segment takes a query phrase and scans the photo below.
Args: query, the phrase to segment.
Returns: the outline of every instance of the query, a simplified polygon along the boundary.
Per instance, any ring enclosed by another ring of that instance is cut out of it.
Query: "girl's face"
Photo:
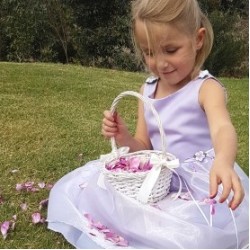
[[[136,19],[135,26],[135,33],[137,41],[142,51],[146,64],[151,72],[160,78],[160,82],[169,87],[178,88],[184,86],[187,82],[191,80],[191,75],[194,68],[197,50],[202,46],[204,33],[201,34],[197,33],[197,37],[192,37],[182,32],[173,25],[167,24],[165,25],[157,23],[151,23],[149,27],[150,29],[150,43],[149,38],[144,22]]]

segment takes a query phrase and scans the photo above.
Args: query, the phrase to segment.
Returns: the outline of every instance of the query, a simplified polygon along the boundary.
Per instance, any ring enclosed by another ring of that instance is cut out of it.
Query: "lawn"
[[[48,197],[49,191],[48,185],[56,182],[60,177],[89,161],[98,158],[100,154],[110,152],[110,145],[108,141],[104,140],[100,133],[103,110],[109,108],[115,96],[125,90],[133,90],[138,91],[146,75],[142,73],[136,73],[58,64],[28,64],[0,63],[0,122],[1,126],[0,133],[0,167],[1,171],[0,192],[0,223],[12,219],[13,214],[17,216],[14,230],[10,231],[5,241],[0,233],[0,248],[72,248],[61,235],[48,230],[45,223],[33,224],[31,216],[34,212],[40,211],[46,218],[46,208],[39,210],[39,202]],[[228,91],[229,110],[238,134],[239,146],[237,161],[243,167],[244,171],[248,173],[249,156],[248,137],[249,126],[248,121],[248,79],[237,79],[221,78]],[[118,105],[132,132],[135,124],[137,100],[128,98]],[[16,191],[16,184],[32,181],[37,189],[35,192],[27,191]],[[27,209],[21,208],[21,204],[27,204]],[[45,188],[41,187],[42,183],[46,184]]]

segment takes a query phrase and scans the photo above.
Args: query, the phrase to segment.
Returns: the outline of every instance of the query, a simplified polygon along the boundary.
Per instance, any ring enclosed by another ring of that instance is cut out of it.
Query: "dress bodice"
[[[164,98],[158,99],[154,99],[154,94],[158,83],[158,79],[154,77],[147,78],[144,88],[144,96],[151,98],[163,124],[164,130],[166,137],[167,151],[175,155],[182,161],[193,156],[197,151],[206,151],[212,147],[208,123],[205,112],[201,107],[199,103],[199,92],[200,88],[206,79],[211,78],[215,78],[207,71],[201,71],[198,77],[174,93]],[[153,148],[157,150],[161,150],[161,143],[159,131],[157,123],[151,111],[146,106],[144,107],[145,113],[145,118],[149,135]]]

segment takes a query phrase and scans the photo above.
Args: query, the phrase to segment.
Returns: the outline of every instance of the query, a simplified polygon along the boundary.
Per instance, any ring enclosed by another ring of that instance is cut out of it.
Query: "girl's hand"
[[[104,117],[102,123],[102,133],[105,138],[110,139],[111,137],[115,137],[116,140],[119,145],[123,144],[126,140],[126,139],[130,137],[130,134],[126,125],[122,118],[116,113],[115,112],[113,116],[110,111],[106,110],[105,112],[104,110]]]
[[[214,198],[217,194],[218,190],[218,185],[222,183],[223,189],[223,191],[220,197],[219,202],[224,202],[228,197],[231,191],[232,190],[234,194],[231,200],[228,205],[233,210],[234,210],[239,206],[242,201],[244,197],[244,190],[240,180],[237,174],[231,166],[223,166],[223,164],[221,161],[220,163],[215,161],[213,167],[211,168],[210,175],[210,198]]]

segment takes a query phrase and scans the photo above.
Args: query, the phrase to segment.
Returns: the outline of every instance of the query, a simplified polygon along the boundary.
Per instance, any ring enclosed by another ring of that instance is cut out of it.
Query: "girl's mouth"
[[[168,75],[169,75],[174,72],[176,71],[174,70],[166,72],[162,72],[162,74],[167,76]]]

